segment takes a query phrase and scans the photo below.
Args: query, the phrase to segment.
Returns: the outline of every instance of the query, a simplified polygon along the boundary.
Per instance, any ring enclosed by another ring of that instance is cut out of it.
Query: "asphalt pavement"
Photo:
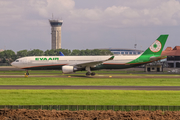
[[[77,89],[92,90],[180,90],[180,86],[55,86],[39,85],[0,85],[0,89]]]

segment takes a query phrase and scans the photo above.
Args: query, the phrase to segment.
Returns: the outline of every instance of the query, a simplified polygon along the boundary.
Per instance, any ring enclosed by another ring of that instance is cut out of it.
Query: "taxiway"
[[[78,89],[91,90],[89,89],[94,90],[180,90],[180,86],[49,86],[45,85],[47,86],[41,85],[0,85],[0,89],[76,89],[76,90]]]

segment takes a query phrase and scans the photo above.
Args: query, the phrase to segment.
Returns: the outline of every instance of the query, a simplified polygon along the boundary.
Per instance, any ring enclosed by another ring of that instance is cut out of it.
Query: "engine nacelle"
[[[62,72],[65,73],[72,73],[76,71],[78,71],[76,70],[78,69],[73,66],[62,66]]]

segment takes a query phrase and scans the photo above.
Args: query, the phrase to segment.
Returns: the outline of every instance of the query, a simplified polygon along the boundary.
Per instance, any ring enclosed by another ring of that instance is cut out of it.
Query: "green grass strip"
[[[134,91],[114,90],[0,90],[0,105],[180,105],[180,91]]]
[[[180,86],[180,78],[83,78],[85,77],[79,78],[42,78],[36,77],[38,78],[0,78],[0,85],[78,85],[97,86]]]

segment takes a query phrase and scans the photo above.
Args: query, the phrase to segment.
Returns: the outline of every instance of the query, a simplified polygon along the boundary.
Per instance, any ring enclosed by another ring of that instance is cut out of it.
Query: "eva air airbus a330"
[[[16,67],[27,70],[62,70],[63,73],[73,73],[73,72],[86,70],[87,71],[86,75],[95,75],[95,73],[90,71],[92,70],[107,69],[120,69],[129,68],[142,65],[148,63],[162,59],[163,59],[167,56],[161,56],[161,53],[168,37],[168,35],[160,35],[158,39],[143,53],[139,55],[128,55],[108,56],[35,56],[23,57],[18,59],[12,63],[11,64]]]

